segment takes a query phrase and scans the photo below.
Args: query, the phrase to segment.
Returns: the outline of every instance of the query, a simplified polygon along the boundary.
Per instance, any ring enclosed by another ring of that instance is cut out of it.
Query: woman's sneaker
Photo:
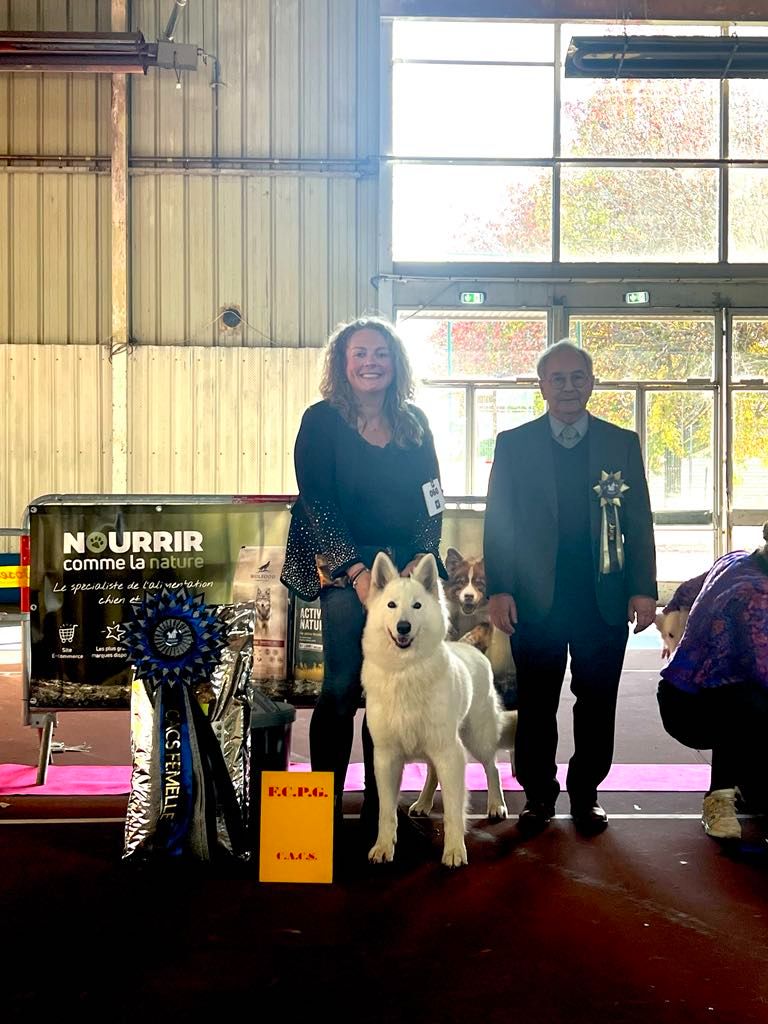
[[[736,789],[720,789],[710,793],[703,799],[702,824],[705,831],[709,836],[719,839],[741,839],[742,835],[741,825],[736,815]]]

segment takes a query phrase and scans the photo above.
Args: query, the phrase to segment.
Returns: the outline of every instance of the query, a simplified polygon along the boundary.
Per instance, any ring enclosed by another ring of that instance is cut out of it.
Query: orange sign
[[[263,771],[262,775],[259,868],[259,880],[265,882],[331,883],[333,870],[333,772],[303,772]]]
[[[30,571],[29,566],[13,565],[2,565],[0,568],[0,588],[20,588],[29,586],[29,575]]]

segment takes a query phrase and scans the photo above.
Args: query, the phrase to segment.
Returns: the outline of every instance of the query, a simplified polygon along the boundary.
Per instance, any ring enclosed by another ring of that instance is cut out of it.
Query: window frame
[[[562,98],[562,25],[570,23],[569,19],[546,19],[555,26],[553,63],[509,61],[509,66],[553,66],[553,156],[549,158],[513,158],[397,157],[393,152],[392,68],[393,64],[392,29],[395,17],[381,18],[380,48],[382,80],[380,120],[380,171],[381,221],[379,255],[382,274],[412,277],[419,272],[433,274],[446,266],[459,275],[477,275],[502,279],[518,277],[557,279],[566,276],[575,278],[588,276],[598,266],[609,276],[618,277],[626,270],[627,262],[579,261],[560,261],[561,216],[560,168],[567,166],[624,168],[712,168],[718,170],[719,188],[718,205],[715,213],[718,233],[716,261],[677,263],[638,260],[644,272],[655,277],[673,276],[690,277],[703,274],[710,278],[728,277],[747,280],[765,276],[765,263],[728,263],[729,168],[741,166],[768,170],[768,153],[764,159],[729,159],[728,154],[728,80],[719,82],[720,125],[719,157],[710,159],[601,158],[564,157],[561,152],[560,118]],[[392,248],[393,220],[393,169],[398,164],[417,164],[425,166],[447,166],[463,164],[470,166],[495,165],[505,167],[535,166],[552,169],[551,210],[551,260],[530,262],[394,260]],[[737,27],[735,22],[709,22],[720,26],[721,34],[727,35]],[[445,60],[446,65],[460,62]],[[608,22],[594,22],[596,27]]]

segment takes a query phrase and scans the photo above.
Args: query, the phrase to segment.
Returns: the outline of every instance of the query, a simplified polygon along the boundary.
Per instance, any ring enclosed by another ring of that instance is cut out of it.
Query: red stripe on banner
[[[30,537],[28,533],[20,537],[20,565],[29,568],[31,561]],[[20,587],[20,612],[30,612],[29,572],[27,572],[27,577],[26,586]]]

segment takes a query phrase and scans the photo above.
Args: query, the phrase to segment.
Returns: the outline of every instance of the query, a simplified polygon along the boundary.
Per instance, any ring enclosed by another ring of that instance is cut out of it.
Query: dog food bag
[[[285,694],[287,683],[288,592],[280,581],[286,549],[282,546],[244,546],[240,548],[233,581],[232,601],[252,603],[255,610],[252,682],[262,692],[274,698],[280,698]]]
[[[254,608],[247,604],[218,606],[217,615],[228,625],[227,645],[209,679],[196,685],[189,697],[196,699],[205,712],[221,749],[226,767],[244,822],[249,799],[250,759],[250,715],[249,684],[253,653]],[[154,736],[153,703],[142,680],[134,679],[131,690],[131,731],[132,765],[131,790],[126,814],[123,857],[127,858],[151,847],[155,814],[152,804],[152,778],[151,771]],[[221,804],[215,806],[216,822],[216,845],[228,854],[233,853],[230,833]]]
[[[296,597],[294,607],[293,630],[293,647],[292,651],[294,692],[296,696],[306,697],[319,696],[324,676],[321,611],[319,598],[309,602]]]

